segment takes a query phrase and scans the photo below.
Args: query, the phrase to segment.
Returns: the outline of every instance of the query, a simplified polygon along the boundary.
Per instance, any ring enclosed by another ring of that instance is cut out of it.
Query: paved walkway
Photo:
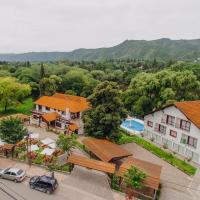
[[[123,200],[123,195],[117,194],[111,190],[108,181],[108,177],[103,173],[98,172],[94,170],[90,170],[80,167],[76,166],[72,174],[67,174],[59,173],[55,172],[55,176],[58,180],[59,186],[53,195],[47,195],[37,191],[29,189],[28,182],[30,178],[27,178],[21,183],[17,184],[11,181],[0,179],[0,188],[4,187],[8,192],[13,194],[13,195],[20,200],[19,197],[20,195],[27,200],[43,199],[44,200],[115,200]],[[45,175],[43,174],[49,175],[49,172],[44,168],[38,167],[33,165],[30,167],[24,163],[14,161],[8,159],[0,158],[0,169],[8,167],[15,167],[20,168],[26,170],[28,177],[30,177],[36,175]],[[4,195],[6,194],[0,192],[0,200],[8,200],[10,199]]]
[[[191,177],[187,175],[163,160],[159,158],[150,152],[141,147],[134,143],[129,143],[121,146],[133,153],[134,157],[154,163],[162,166],[161,181],[163,187],[162,188],[161,196],[160,200],[200,200],[200,175],[199,170],[195,176],[196,177]],[[194,190],[190,189],[187,188],[194,188]]]

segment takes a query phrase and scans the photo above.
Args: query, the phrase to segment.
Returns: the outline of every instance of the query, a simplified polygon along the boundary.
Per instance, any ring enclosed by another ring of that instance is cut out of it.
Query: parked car
[[[35,176],[30,179],[29,184],[31,189],[33,189],[43,192],[50,194],[53,193],[58,186],[58,182],[57,181],[54,177],[44,175],[42,176]]]
[[[15,181],[15,182],[19,182],[23,181],[23,180],[26,176],[26,172],[24,170],[16,168],[8,168],[4,169],[1,169],[0,172],[0,178],[2,178]]]

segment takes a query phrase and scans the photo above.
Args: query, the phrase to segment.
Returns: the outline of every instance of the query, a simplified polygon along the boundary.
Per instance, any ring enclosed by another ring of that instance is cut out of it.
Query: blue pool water
[[[144,125],[143,124],[139,122],[134,120],[135,119],[128,119],[126,120],[121,124],[123,128],[124,127],[134,131],[143,131],[144,129]]]

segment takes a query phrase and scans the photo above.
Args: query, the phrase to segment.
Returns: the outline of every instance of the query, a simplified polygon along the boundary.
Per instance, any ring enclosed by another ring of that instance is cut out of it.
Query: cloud
[[[200,27],[198,26],[200,17],[199,11],[200,5],[200,0],[170,0],[166,1],[162,0],[72,0],[0,0],[0,18],[1,22],[0,37],[0,52],[16,52],[39,51],[69,51],[78,48],[92,48],[115,45],[126,39],[155,39],[163,37],[168,37],[173,39],[188,38],[200,38]]]

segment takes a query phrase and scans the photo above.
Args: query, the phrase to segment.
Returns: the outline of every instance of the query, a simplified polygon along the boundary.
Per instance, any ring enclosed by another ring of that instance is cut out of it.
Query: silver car
[[[7,168],[5,169],[0,170],[0,178],[2,178],[10,180],[17,182],[19,182],[23,181],[24,177],[25,179],[26,173],[24,170],[16,168]]]

